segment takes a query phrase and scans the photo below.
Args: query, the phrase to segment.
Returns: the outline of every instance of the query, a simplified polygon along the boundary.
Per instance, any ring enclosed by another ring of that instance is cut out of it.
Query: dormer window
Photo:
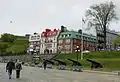
[[[65,37],[67,37],[67,34],[65,34]]]
[[[75,36],[78,37],[78,35]]]
[[[69,38],[71,35],[72,34],[69,34]]]

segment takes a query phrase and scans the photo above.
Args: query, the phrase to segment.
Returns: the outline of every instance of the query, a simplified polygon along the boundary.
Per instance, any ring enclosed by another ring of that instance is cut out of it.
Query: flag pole
[[[81,61],[83,58],[83,24],[84,20],[82,16],[82,27],[81,40]]]

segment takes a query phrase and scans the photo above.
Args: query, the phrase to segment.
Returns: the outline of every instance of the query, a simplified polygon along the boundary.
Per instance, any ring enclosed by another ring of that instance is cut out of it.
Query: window
[[[31,40],[34,40],[35,39],[34,36],[31,36]]]
[[[66,39],[66,44],[70,44],[70,39]]]
[[[50,50],[50,53],[52,53],[52,50]]]
[[[46,44],[47,49],[48,48],[52,48],[52,44],[50,43],[48,44]]]
[[[58,45],[61,45],[62,44],[62,40],[59,40],[58,43]]]
[[[73,41],[74,45],[76,43],[76,39],[74,39]]]
[[[33,45],[33,42],[29,43],[32,45]]]
[[[43,42],[44,42],[43,38],[42,41]]]
[[[50,42],[53,42],[51,39]]]
[[[40,39],[40,37],[37,37],[37,39]]]
[[[70,49],[70,45],[66,45],[66,50],[69,50]]]
[[[55,44],[54,42],[54,46],[55,48]]]
[[[38,46],[40,43],[41,42],[37,42]]]
[[[33,43],[36,44],[36,42]]]
[[[67,37],[67,34],[65,34],[65,37]]]
[[[40,35],[39,36],[38,34],[37,39],[40,39]]]
[[[69,34],[69,38],[71,35],[72,34]]]
[[[47,42],[45,39],[45,44]]]

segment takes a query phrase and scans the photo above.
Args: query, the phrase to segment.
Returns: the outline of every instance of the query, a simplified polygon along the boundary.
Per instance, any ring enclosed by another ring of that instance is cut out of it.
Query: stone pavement
[[[120,76],[114,75],[103,74],[95,73],[79,72],[66,71],[56,70],[55,69],[51,70],[49,69],[45,71],[41,68],[33,67],[23,67],[22,74],[21,73],[21,78],[19,79],[15,79],[15,72],[14,70],[13,77],[11,80],[8,79],[7,74],[5,71],[5,64],[0,64],[0,82],[120,82]]]

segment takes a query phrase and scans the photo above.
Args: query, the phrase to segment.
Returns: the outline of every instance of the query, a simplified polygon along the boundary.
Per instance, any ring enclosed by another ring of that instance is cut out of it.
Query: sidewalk
[[[83,70],[83,72],[94,73],[106,74],[113,75],[118,75],[118,72],[108,72],[100,71],[88,70]]]
[[[97,73],[104,74],[115,75],[119,75],[120,77],[120,71],[116,72],[109,72],[101,71],[95,70],[97,71],[93,70],[83,70],[85,69],[81,70],[84,72],[91,73]],[[70,68],[65,69],[71,71]],[[56,67],[52,69],[58,69]],[[35,67],[36,67],[36,66],[35,65]]]

